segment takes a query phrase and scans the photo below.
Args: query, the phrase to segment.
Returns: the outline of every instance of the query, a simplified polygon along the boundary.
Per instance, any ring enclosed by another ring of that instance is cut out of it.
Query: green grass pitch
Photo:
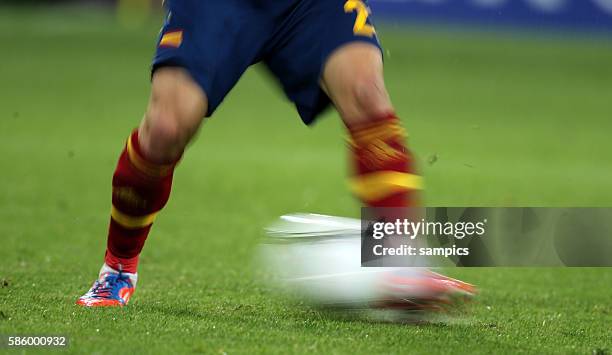
[[[280,214],[298,211],[358,216],[358,204],[345,189],[345,155],[342,128],[335,114],[329,113],[311,129],[305,127],[262,68],[251,69],[202,130],[177,171],[173,196],[158,220],[142,256],[139,287],[129,308],[121,309],[80,309],[72,303],[90,286],[102,261],[110,204],[110,178],[125,138],[142,116],[148,93],[149,60],[152,54],[157,22],[136,30],[119,27],[111,15],[95,15],[87,11],[0,9],[0,18],[0,334],[68,334],[71,343],[67,351],[75,353],[294,353],[308,352],[333,353],[603,353],[612,351],[612,273],[610,269],[452,269],[450,274],[479,285],[481,292],[469,315],[447,324],[403,325],[350,320],[283,300],[254,280],[258,272],[251,260],[262,235],[262,228]],[[408,127],[411,144],[422,163],[427,186],[426,199],[429,205],[468,206],[612,206],[612,139],[612,44],[599,39],[495,35],[412,28],[381,27],[380,32],[386,49],[386,79],[398,111]],[[436,155],[434,165],[426,162]]]

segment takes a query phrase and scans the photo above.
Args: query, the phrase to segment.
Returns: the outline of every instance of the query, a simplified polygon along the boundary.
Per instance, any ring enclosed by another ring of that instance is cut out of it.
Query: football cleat
[[[477,292],[475,286],[431,271],[426,269],[418,269],[418,271],[405,272],[407,271],[392,272],[384,276],[380,285],[383,290],[384,295],[381,300],[372,304],[372,308],[387,309],[395,309],[407,311],[445,311],[473,298]]]
[[[463,297],[464,299],[468,300],[474,297],[477,293],[477,288],[473,285],[441,274],[428,270],[429,275],[433,278],[438,280],[446,284],[452,291],[451,293],[455,296]]]
[[[100,275],[98,280],[96,280],[88,292],[77,300],[76,304],[87,307],[101,307],[126,306],[135,290],[135,275],[126,273],[112,271],[103,267],[103,271]]]

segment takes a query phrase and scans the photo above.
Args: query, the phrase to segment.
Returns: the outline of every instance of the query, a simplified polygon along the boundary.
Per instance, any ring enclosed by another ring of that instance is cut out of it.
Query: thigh
[[[272,28],[271,24],[262,15],[262,10],[249,4],[251,1],[237,0],[166,0],[168,15],[157,42],[157,49],[152,68],[153,72],[163,67],[183,67],[206,94],[208,101],[207,117],[211,115],[247,68],[255,61]]]
[[[284,20],[274,35],[273,46],[269,48],[265,60],[270,69],[280,81],[286,94],[295,104],[304,122],[311,123],[330,103],[329,96],[321,89],[321,81],[325,64],[336,51],[349,43],[360,42],[368,44],[380,54],[380,45],[371,20],[370,10],[366,2],[354,0],[301,0]]]

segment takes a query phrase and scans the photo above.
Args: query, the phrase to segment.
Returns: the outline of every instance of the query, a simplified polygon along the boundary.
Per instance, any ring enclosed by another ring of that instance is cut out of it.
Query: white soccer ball
[[[384,286],[385,275],[400,271],[399,268],[386,268],[382,267],[368,268],[361,267],[361,220],[315,214],[292,214],[283,216],[267,229],[268,238],[262,247],[262,256],[269,273],[273,276],[276,285],[309,302],[320,305],[353,308],[365,308],[388,296],[388,290]],[[414,289],[414,296],[426,296],[420,290]],[[402,273],[411,272],[418,273],[418,269],[410,270],[402,269]]]

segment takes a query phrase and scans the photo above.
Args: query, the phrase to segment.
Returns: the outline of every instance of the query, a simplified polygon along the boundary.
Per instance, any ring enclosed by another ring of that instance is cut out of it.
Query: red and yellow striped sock
[[[406,135],[400,121],[394,114],[390,113],[365,124],[349,127],[350,139],[349,141],[353,164],[353,175],[350,182],[351,189],[358,198],[368,207],[418,207],[419,202],[419,192],[422,188],[422,178],[416,174],[415,164],[412,156],[405,143]]]
[[[115,269],[121,269],[126,272],[136,273],[138,264],[138,258],[157,214],[165,205],[168,201],[171,189],[173,172],[177,162],[166,164],[156,164],[148,161],[142,153],[138,140],[138,132],[136,129],[130,136],[117,164],[112,183],[112,205],[105,260],[106,264]]]

